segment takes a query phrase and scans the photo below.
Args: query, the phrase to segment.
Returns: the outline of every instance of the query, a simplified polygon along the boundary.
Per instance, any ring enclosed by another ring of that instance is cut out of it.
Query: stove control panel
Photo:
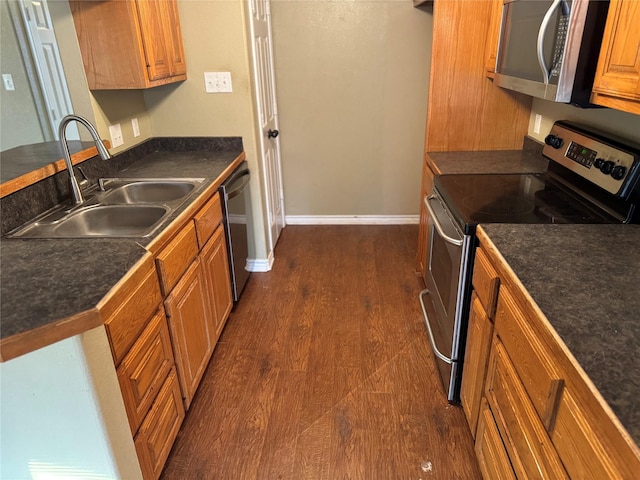
[[[617,195],[624,193],[625,188],[639,172],[640,166],[640,157],[633,146],[626,148],[617,142],[609,141],[600,134],[594,134],[566,122],[556,122],[545,139],[543,154],[550,159],[578,174],[612,194]]]

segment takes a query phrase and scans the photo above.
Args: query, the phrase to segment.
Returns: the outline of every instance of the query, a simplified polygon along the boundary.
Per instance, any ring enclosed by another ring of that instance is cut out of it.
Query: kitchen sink
[[[101,179],[100,184],[101,190],[105,192],[99,201],[104,204],[140,204],[172,202],[183,198],[191,193],[202,179],[141,179],[135,180],[113,179]]]
[[[71,238],[94,237],[143,237],[149,235],[159,226],[161,221],[170,211],[169,207],[162,205],[96,205],[78,209],[60,217],[60,212],[54,212],[28,225],[10,236],[29,238]]]
[[[62,205],[40,216],[25,226],[7,236],[15,238],[32,238],[143,237],[150,235],[159,227],[164,219],[187,199],[205,179],[201,178],[175,178],[143,179],[103,178],[98,181],[98,188],[87,192],[86,201],[80,205],[71,207]]]

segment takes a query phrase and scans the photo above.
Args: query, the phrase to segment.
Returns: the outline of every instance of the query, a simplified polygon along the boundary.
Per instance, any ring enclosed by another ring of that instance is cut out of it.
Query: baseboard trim
[[[271,270],[274,262],[273,252],[270,252],[267,259],[247,259],[245,267],[249,272],[267,272]]]
[[[322,215],[314,216],[299,216],[294,215],[285,217],[286,225],[388,225],[415,224],[419,223],[419,215],[392,215],[388,216],[372,215],[340,215],[326,216]]]

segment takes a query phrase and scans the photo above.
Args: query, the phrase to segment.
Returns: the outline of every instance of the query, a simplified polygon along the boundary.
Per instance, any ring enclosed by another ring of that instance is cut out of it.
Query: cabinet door
[[[163,15],[164,25],[163,29],[169,62],[170,76],[182,75],[186,74],[186,63],[183,48],[181,30],[178,11],[177,0],[169,0],[161,2],[163,9]]]
[[[149,413],[142,424],[134,442],[145,480],[154,480],[158,479],[177,435],[185,415],[184,408],[181,401],[180,391],[174,370],[172,370],[163,385]]]
[[[178,374],[186,409],[188,408],[213,351],[211,319],[207,297],[206,282],[200,260],[196,259],[191,265],[165,301],[165,306],[169,322],[170,331],[173,342],[175,358]]]
[[[137,5],[140,23],[140,27],[147,65],[148,77],[151,81],[165,78],[170,76],[170,58],[165,37],[163,13],[165,1],[143,0],[137,0]]]
[[[465,352],[461,392],[461,402],[473,436],[476,437],[476,429],[486,370],[490,349],[493,325],[487,316],[475,292],[473,292]]]
[[[636,0],[611,0],[601,51],[593,87],[592,101],[598,104],[640,115],[640,27],[640,2]]]
[[[201,258],[206,275],[209,298],[211,306],[211,311],[214,323],[214,335],[213,342],[217,341],[232,307],[233,303],[232,299],[228,257],[223,228],[220,224],[211,239],[205,246],[201,254]]]

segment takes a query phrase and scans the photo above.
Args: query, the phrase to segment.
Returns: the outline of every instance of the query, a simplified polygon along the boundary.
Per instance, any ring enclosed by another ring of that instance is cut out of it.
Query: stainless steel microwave
[[[609,5],[609,1],[571,0],[504,0],[494,82],[502,87],[547,100],[583,106],[590,106],[589,101]]]

